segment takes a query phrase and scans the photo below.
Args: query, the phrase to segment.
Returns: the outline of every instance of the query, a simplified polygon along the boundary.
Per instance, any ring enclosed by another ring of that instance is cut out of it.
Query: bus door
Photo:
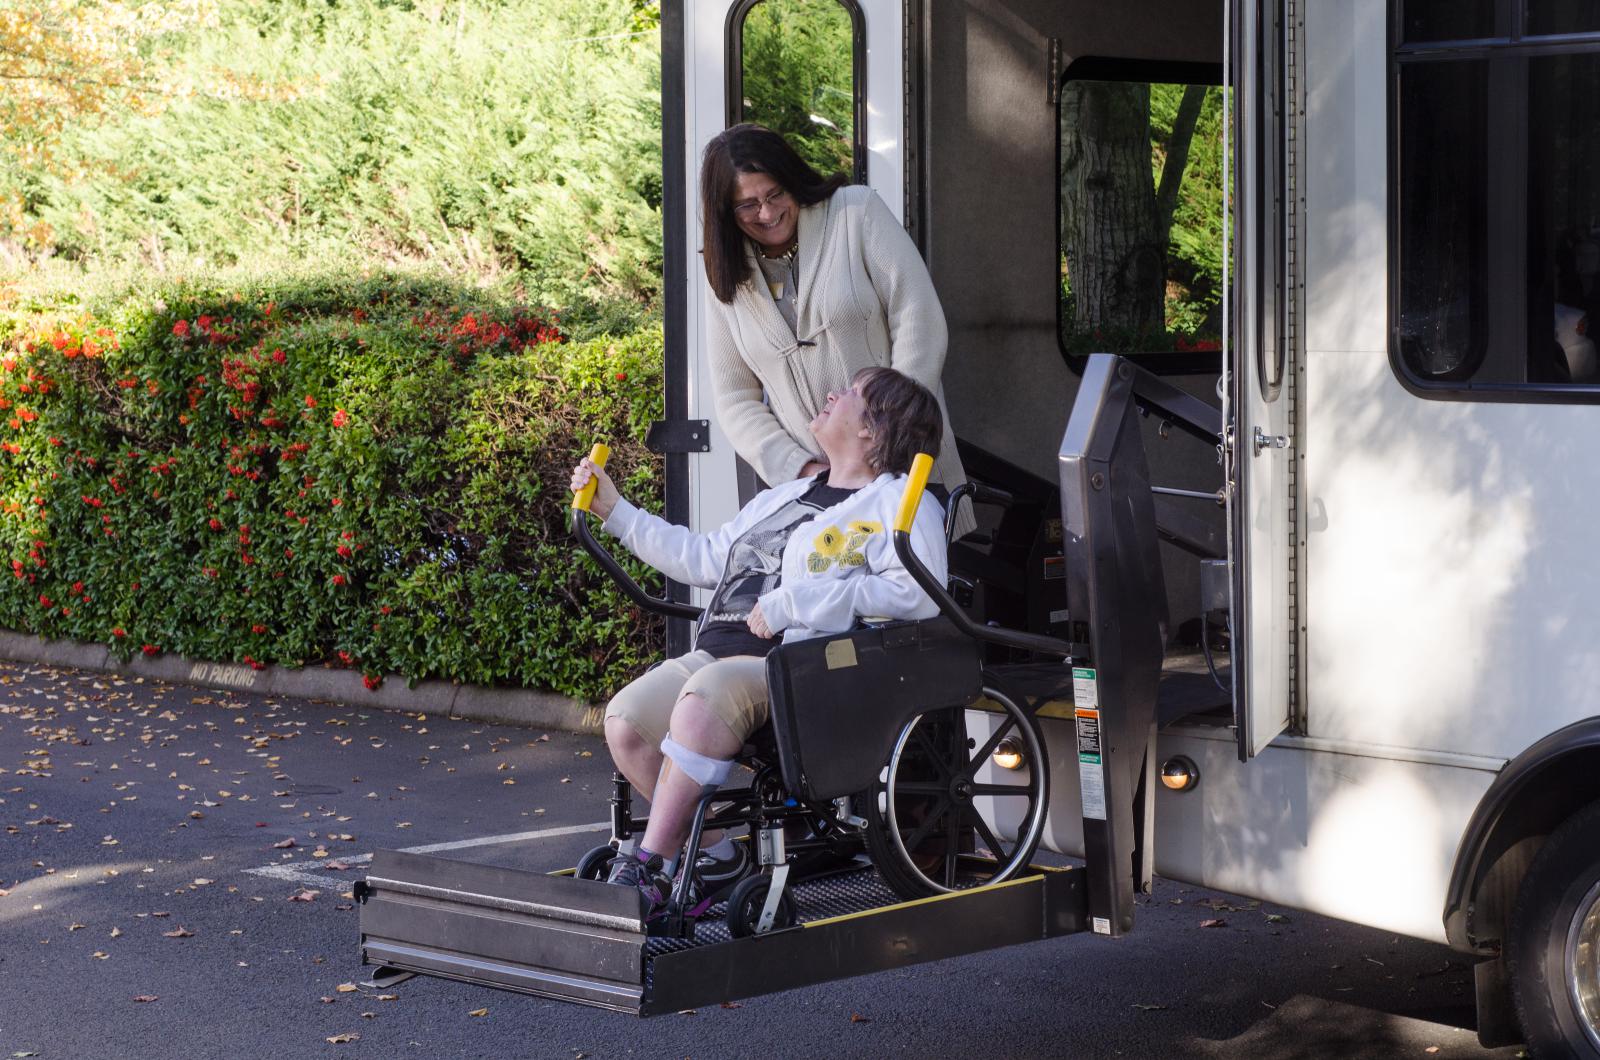
[[[704,533],[728,521],[759,486],[753,472],[739,461],[717,419],[704,336],[713,301],[700,258],[702,236],[697,169],[706,143],[729,126],[748,120],[780,131],[820,173],[844,172],[873,187],[897,218],[904,218],[906,158],[902,16],[900,0],[680,0],[663,4],[663,128],[666,285],[666,418],[652,430],[652,447],[667,455],[668,517]]]
[[[1254,756],[1290,724],[1295,630],[1292,608],[1292,495],[1295,460],[1291,411],[1289,299],[1285,265],[1285,146],[1282,0],[1235,0],[1229,25],[1228,80],[1233,90],[1234,198],[1231,288],[1226,301],[1235,316],[1225,354],[1229,432],[1226,447],[1229,517],[1228,551],[1232,576],[1232,661],[1234,706],[1240,760]]]

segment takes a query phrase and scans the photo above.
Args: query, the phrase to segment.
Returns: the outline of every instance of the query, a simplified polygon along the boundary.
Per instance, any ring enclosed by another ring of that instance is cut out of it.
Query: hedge
[[[569,537],[566,482],[571,465],[594,439],[612,443],[614,471],[626,495],[659,512],[662,466],[641,444],[647,424],[660,415],[661,338],[658,326],[588,337],[556,316],[467,289],[393,277],[358,281],[262,282],[238,291],[185,286],[113,300],[93,310],[0,323],[0,563],[0,627],[108,644],[124,659],[139,651],[254,664],[359,666],[373,687],[384,673],[539,687],[592,701],[606,696],[660,651],[661,626],[626,603]]]

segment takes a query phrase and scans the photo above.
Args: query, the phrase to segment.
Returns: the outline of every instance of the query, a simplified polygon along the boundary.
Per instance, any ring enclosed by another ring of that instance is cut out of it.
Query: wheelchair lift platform
[[[766,934],[733,939],[714,909],[698,923],[694,939],[651,937],[642,922],[637,891],[560,874],[546,874],[403,852],[378,851],[366,878],[358,883],[362,964],[379,967],[373,979],[393,981],[402,972],[442,977],[645,1016],[671,1012],[1087,930],[1087,889],[1082,868],[1041,869],[1011,881],[912,901],[899,901],[871,868],[865,866],[794,885],[800,924]]]

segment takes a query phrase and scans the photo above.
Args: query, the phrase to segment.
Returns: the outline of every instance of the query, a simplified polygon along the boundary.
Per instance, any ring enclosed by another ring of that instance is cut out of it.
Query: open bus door
[[[1233,90],[1233,128],[1236,134],[1233,268],[1227,302],[1235,315],[1229,343],[1225,343],[1224,370],[1228,382],[1228,550],[1232,579],[1232,662],[1234,707],[1240,760],[1253,757],[1290,724],[1293,651],[1297,636],[1292,613],[1292,497],[1294,460],[1288,356],[1288,292],[1285,283],[1285,141],[1283,135],[1283,33],[1281,0],[1235,0],[1229,27],[1228,78]]]

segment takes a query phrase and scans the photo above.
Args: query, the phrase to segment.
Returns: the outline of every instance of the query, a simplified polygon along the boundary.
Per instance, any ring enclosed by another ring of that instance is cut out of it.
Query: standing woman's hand
[[[590,508],[592,512],[603,520],[609,517],[620,495],[607,473],[586,456],[573,469],[570,487],[573,493],[577,493],[593,479],[598,483]]]

